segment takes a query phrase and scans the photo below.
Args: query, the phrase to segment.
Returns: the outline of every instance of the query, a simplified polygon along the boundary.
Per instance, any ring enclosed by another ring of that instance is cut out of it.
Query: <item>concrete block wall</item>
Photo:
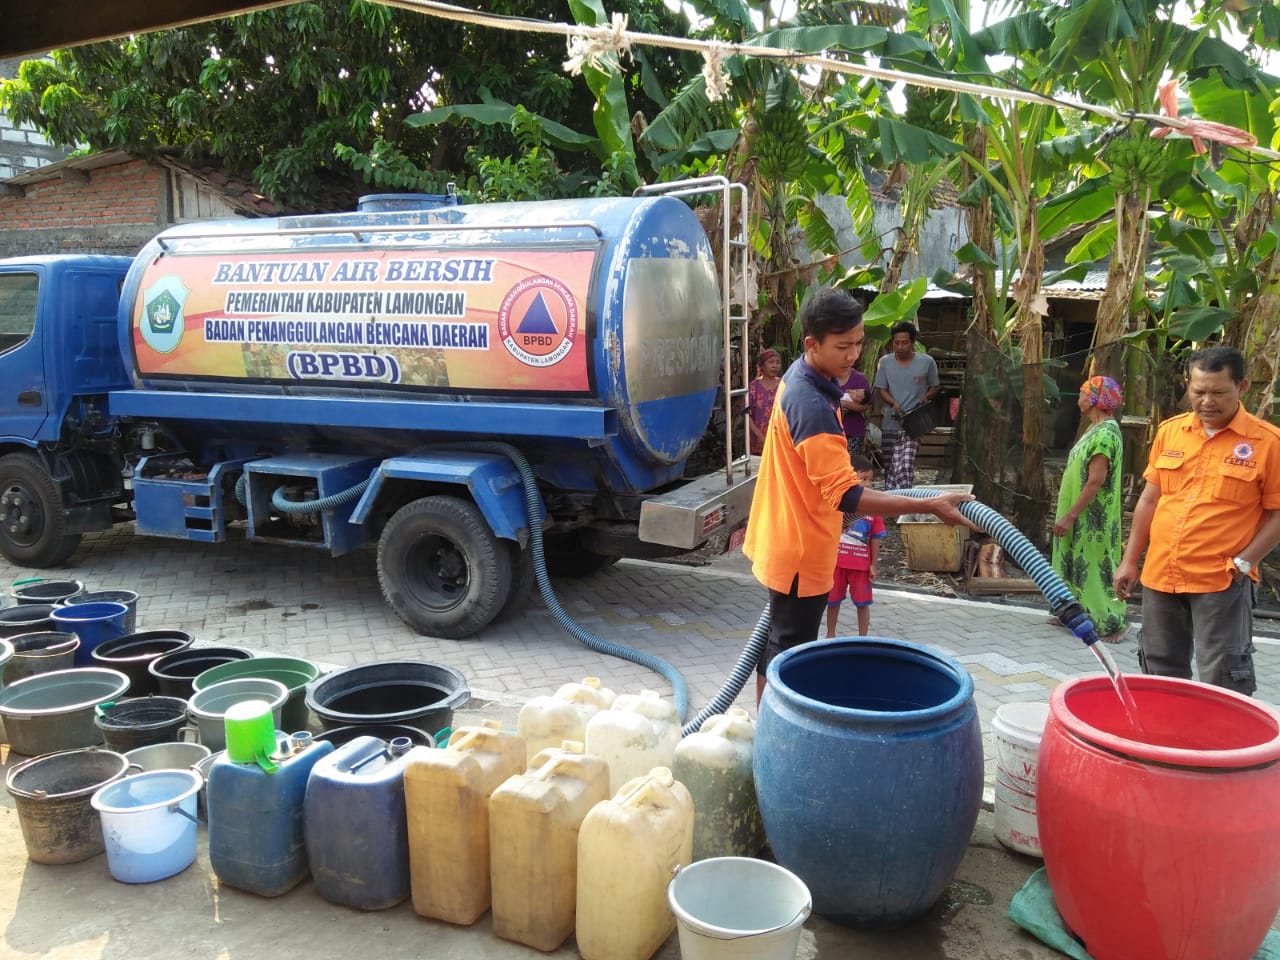
[[[0,181],[21,174],[62,159],[66,156],[66,152],[51,145],[41,133],[30,125],[17,126],[11,122],[6,114],[0,111]],[[22,60],[18,58],[0,59],[0,77],[9,78],[16,77]]]

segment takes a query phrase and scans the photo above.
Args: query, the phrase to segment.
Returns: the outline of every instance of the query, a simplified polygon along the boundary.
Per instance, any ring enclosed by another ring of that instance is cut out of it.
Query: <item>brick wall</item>
[[[19,194],[8,192],[0,194],[0,257],[66,252],[123,254],[132,256],[167,223],[168,175],[166,169],[143,160],[133,160],[124,163],[85,171],[71,170],[65,175],[27,185]]]

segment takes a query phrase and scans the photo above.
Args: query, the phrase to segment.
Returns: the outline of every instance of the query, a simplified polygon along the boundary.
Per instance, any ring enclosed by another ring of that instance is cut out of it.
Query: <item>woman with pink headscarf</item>
[[[1092,620],[1103,641],[1119,643],[1128,632],[1125,602],[1116,598],[1111,577],[1122,556],[1121,504],[1122,435],[1115,416],[1124,403],[1119,385],[1109,377],[1095,376],[1082,385],[1077,404],[1088,427],[1069,453],[1059,493],[1051,564]]]
[[[746,410],[749,420],[751,455],[762,454],[765,437],[778,390],[782,368],[781,354],[776,349],[768,348],[761,353],[757,368],[757,376],[748,384],[748,403]]]

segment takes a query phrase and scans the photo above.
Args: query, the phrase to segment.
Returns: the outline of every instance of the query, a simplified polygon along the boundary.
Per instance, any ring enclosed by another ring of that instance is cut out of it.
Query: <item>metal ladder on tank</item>
[[[681,197],[715,194],[720,196],[721,301],[723,328],[723,375],[722,386],[725,444],[725,481],[728,486],[751,475],[749,416],[742,416],[743,455],[735,457],[733,453],[733,417],[735,411],[744,411],[750,383],[750,364],[747,309],[749,289],[748,198],[745,184],[731,181],[722,176],[708,176],[640,187],[634,195],[663,195]],[[739,345],[741,386],[733,387],[733,343],[736,338]]]

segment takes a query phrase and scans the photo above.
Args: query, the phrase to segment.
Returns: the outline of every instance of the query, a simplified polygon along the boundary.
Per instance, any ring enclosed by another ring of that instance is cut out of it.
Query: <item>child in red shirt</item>
[[[847,592],[856,609],[859,636],[868,636],[870,617],[870,606],[873,602],[872,581],[876,578],[881,539],[887,534],[882,517],[847,512],[839,545],[833,585],[827,601],[827,638],[835,638],[840,606]],[[874,469],[868,458],[856,454],[851,461],[863,485],[870,485]]]

